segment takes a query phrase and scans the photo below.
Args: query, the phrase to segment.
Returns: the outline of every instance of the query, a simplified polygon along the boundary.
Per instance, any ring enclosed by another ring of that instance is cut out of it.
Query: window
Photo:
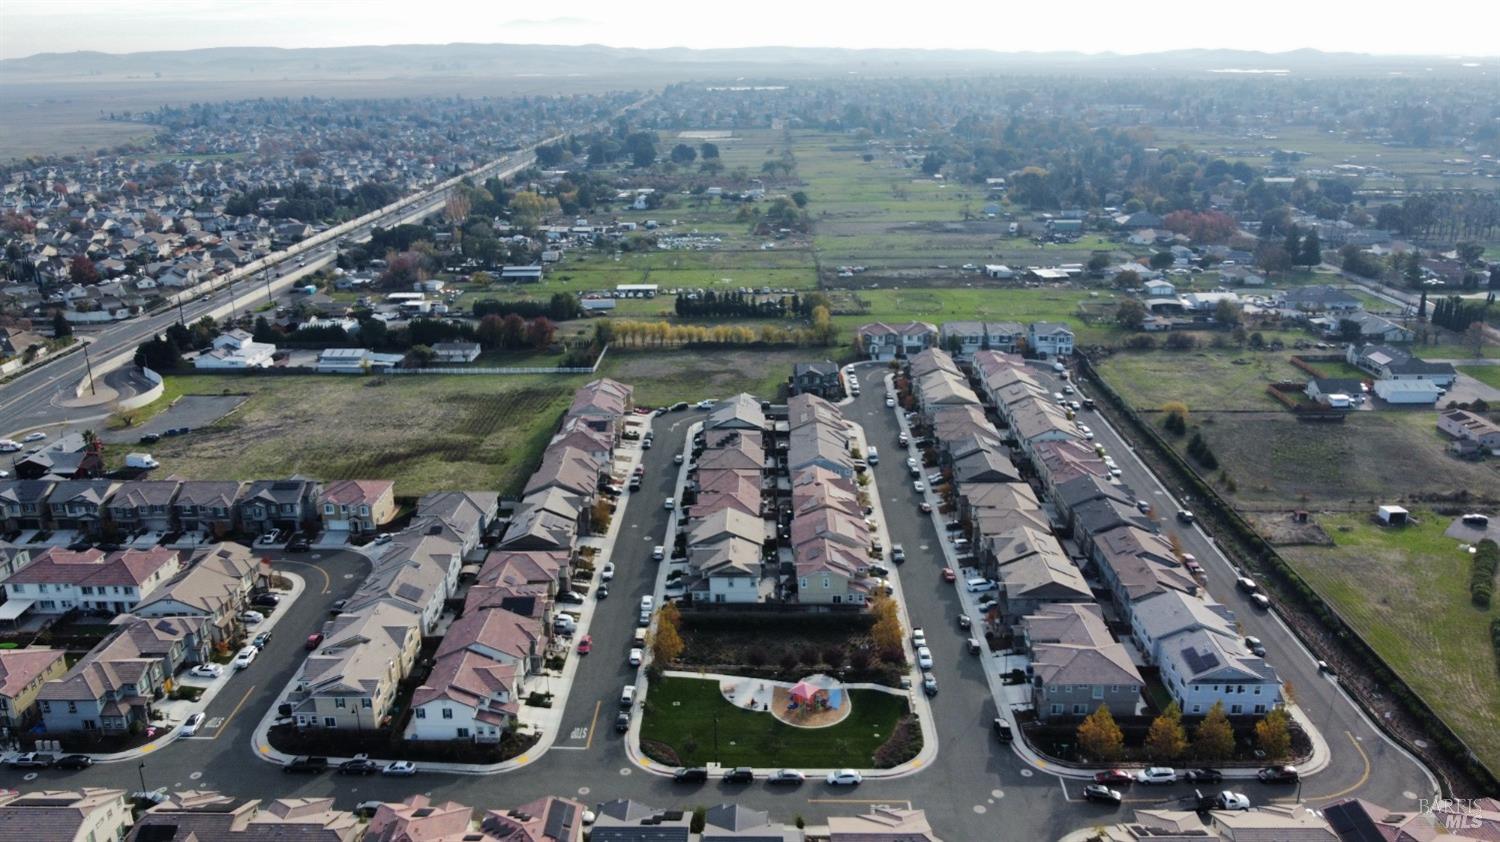
[[[346,699],[340,697],[335,699],[335,708],[342,709],[346,708]]]
[[[426,719],[426,709],[420,707],[415,709],[414,714],[415,719]]]
[[[77,714],[77,707],[75,701],[70,701],[67,703],[68,709],[67,713],[73,714]]]
[[[335,717],[331,716],[326,716],[324,722],[325,726],[332,728],[337,726],[337,721]]]
[[[361,701],[361,706],[366,709],[372,708],[372,700],[369,698],[363,698]]]
[[[1199,704],[1193,704],[1191,712],[1195,714],[1202,712],[1202,706]]]
[[[1258,714],[1262,714],[1266,712],[1266,706],[1263,704],[1258,704],[1254,706],[1254,713]]]
[[[1253,695],[1260,695],[1262,689],[1259,685],[1253,688]]]
[[[831,580],[829,576],[824,576],[822,583],[822,588],[826,590],[831,587]]]
[[[457,736],[460,738],[466,738],[470,736],[470,732],[468,728],[460,727],[456,729]]]
[[[83,729],[88,731],[97,730],[97,725],[95,721],[91,719],[84,719],[81,723]]]
[[[799,589],[806,589],[808,585],[808,581],[806,577],[801,577],[799,580]]]
[[[446,720],[451,720],[453,717],[453,711],[447,707],[442,710],[442,718]]]
[[[335,514],[335,508],[334,504],[330,503],[325,503],[324,508],[324,515],[331,515]]]
[[[1082,704],[1074,704],[1073,707],[1073,715],[1084,715],[1086,712],[1086,706]]]
[[[51,713],[50,702],[44,699],[41,703],[41,708],[44,713]]]
[[[1051,707],[1051,714],[1056,715],[1061,714],[1063,710],[1063,706],[1060,704],[1053,704]]]

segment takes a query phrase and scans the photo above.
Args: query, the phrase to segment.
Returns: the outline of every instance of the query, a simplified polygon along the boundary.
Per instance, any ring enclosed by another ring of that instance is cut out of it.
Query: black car
[[[82,754],[72,754],[61,757],[55,764],[55,768],[67,770],[77,770],[86,769],[93,765],[94,761],[92,757]]]
[[[297,756],[283,765],[282,772],[287,773],[320,774],[327,771],[330,763],[326,757],[306,756]]]
[[[1291,766],[1265,767],[1257,772],[1257,777],[1262,783],[1279,784],[1287,784],[1296,783],[1299,778],[1298,770]]]
[[[609,589],[607,584],[601,584],[595,593],[596,599],[606,599],[609,595]]]
[[[1008,722],[999,718],[995,718],[992,724],[992,730],[995,735],[997,740],[1003,743],[1010,743],[1013,739],[1013,733]]]
[[[556,602],[567,604],[583,604],[585,601],[584,597],[576,591],[570,589],[559,592],[556,597]]]
[[[159,434],[151,433],[142,435],[139,439],[139,442],[145,444],[150,444],[159,441],[161,437]]]
[[[628,731],[630,726],[630,714],[626,712],[622,712],[617,715],[615,723],[615,730],[620,733],[624,733]]]
[[[749,767],[737,767],[723,773],[722,778],[723,783],[740,784],[753,782],[754,778],[753,770]]]
[[[1085,800],[1116,805],[1121,804],[1123,800],[1120,792],[1112,789],[1102,784],[1088,784],[1083,791],[1083,796]]]
[[[679,768],[674,774],[674,781],[681,783],[705,783],[709,777],[706,768],[696,767]]]
[[[286,546],[287,552],[307,552],[310,548],[309,541],[304,537],[299,536],[291,540]]]
[[[1182,775],[1183,780],[1193,783],[1218,783],[1223,781],[1223,774],[1217,770],[1209,769],[1191,769],[1183,772]]]
[[[337,770],[338,774],[345,775],[370,775],[377,774],[381,768],[380,763],[367,759],[353,759],[341,763]]]
[[[274,607],[278,605],[280,597],[273,593],[265,592],[254,595],[251,600],[251,605],[262,607]]]

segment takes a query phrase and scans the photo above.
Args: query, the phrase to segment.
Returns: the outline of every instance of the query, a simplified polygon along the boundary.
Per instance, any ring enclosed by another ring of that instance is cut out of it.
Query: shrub
[[[1500,547],[1495,541],[1487,539],[1478,544],[1473,555],[1470,586],[1471,599],[1476,606],[1487,609],[1490,605],[1492,600],[1497,569],[1500,565]]]

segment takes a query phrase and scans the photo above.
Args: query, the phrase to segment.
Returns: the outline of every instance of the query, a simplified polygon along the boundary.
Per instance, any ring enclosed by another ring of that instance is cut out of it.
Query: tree
[[[719,149],[716,144],[709,142],[702,142],[699,147],[699,154],[705,161],[716,160],[720,157]]]
[[[1295,224],[1291,224],[1287,227],[1286,236],[1282,248],[1285,253],[1295,263],[1297,258],[1301,253],[1301,234],[1299,228]]]
[[[1255,730],[1258,748],[1264,753],[1267,760],[1274,762],[1281,760],[1289,756],[1291,749],[1291,740],[1289,724],[1290,717],[1285,708],[1274,708],[1260,722],[1256,723]]]
[[[1408,287],[1415,289],[1421,288],[1424,275],[1419,251],[1413,250],[1407,254],[1404,260],[1403,278]]]
[[[674,164],[684,165],[691,164],[698,156],[698,152],[691,147],[681,142],[673,147],[669,155],[670,159]]]
[[[55,338],[65,338],[73,335],[73,331],[71,324],[66,318],[64,314],[60,309],[53,312],[52,322],[53,334]]]
[[[1150,267],[1155,270],[1161,270],[1172,267],[1175,262],[1175,258],[1170,251],[1160,251],[1152,253],[1149,262]]]
[[[1221,299],[1216,303],[1214,319],[1216,323],[1231,328],[1240,324],[1241,318],[1241,311],[1238,305],[1227,299]]]
[[[1425,321],[1427,318],[1428,309],[1427,304],[1427,294],[1426,290],[1423,290],[1420,295],[1419,306],[1417,314],[1418,321]]]
[[[1322,263],[1321,246],[1317,232],[1313,230],[1308,233],[1302,242],[1298,263],[1310,267]]]
[[[805,191],[794,191],[790,197],[797,208],[801,209],[806,207],[809,201],[809,197]]]
[[[1466,264],[1472,264],[1478,261],[1483,255],[1485,250],[1485,246],[1481,244],[1473,242],[1460,242],[1456,244],[1456,251],[1460,260]]]
[[[1116,274],[1112,280],[1112,285],[1117,289],[1130,289],[1138,287],[1141,282],[1140,274],[1134,270],[1123,270]]]
[[[417,367],[425,367],[429,365],[437,359],[437,353],[431,346],[423,344],[412,345],[408,353],[409,360]]]
[[[523,343],[526,330],[526,322],[519,315],[512,313],[503,317],[501,329],[501,346],[508,349],[520,348]]]
[[[1137,331],[1141,329],[1147,316],[1147,310],[1143,303],[1137,299],[1131,298],[1125,298],[1118,305],[1115,316],[1115,321],[1121,328],[1131,331]]]
[[[1088,759],[1098,761],[1111,761],[1116,759],[1123,753],[1124,741],[1123,734],[1106,705],[1101,704],[1095,712],[1091,714],[1078,726],[1076,734],[1080,749]]]
[[[1480,359],[1483,355],[1485,336],[1485,327],[1483,322],[1475,321],[1469,325],[1464,334],[1466,346],[1470,349],[1470,353],[1473,358]]]
[[[633,165],[638,168],[650,167],[655,161],[657,156],[656,145],[656,135],[652,132],[638,132],[628,135],[623,145],[623,151],[631,157]]]
[[[665,668],[676,660],[681,654],[685,647],[676,623],[663,621],[658,623],[651,642],[652,652],[655,663],[660,667]]]
[[[904,632],[899,619],[895,603],[881,592],[877,592],[870,602],[870,613],[876,619],[871,628],[871,638],[877,650],[887,659],[893,659],[900,656],[904,639]]]
[[[482,318],[476,330],[476,339],[484,348],[495,348],[501,346],[503,339],[503,320],[499,315],[491,313]]]
[[[1193,745],[1193,752],[1198,759],[1206,761],[1222,761],[1231,757],[1234,750],[1234,734],[1222,702],[1216,702],[1195,730]]]
[[[552,343],[555,333],[555,326],[551,320],[544,316],[539,316],[531,321],[526,327],[526,342],[538,351],[544,350]]]
[[[69,264],[69,278],[73,283],[85,285],[96,284],[100,279],[100,275],[93,261],[85,255],[80,254],[75,256]]]
[[[180,351],[175,343],[170,340],[158,337],[139,345],[133,360],[138,367],[151,369],[158,372],[172,371],[182,367],[183,361]]]
[[[1177,703],[1173,702],[1153,721],[1146,738],[1145,746],[1149,757],[1155,760],[1172,760],[1182,755],[1188,747],[1187,735],[1182,722],[1182,713]]]
[[[1351,319],[1343,318],[1339,320],[1339,334],[1342,342],[1351,344],[1359,342],[1362,336],[1362,329],[1359,323]]]

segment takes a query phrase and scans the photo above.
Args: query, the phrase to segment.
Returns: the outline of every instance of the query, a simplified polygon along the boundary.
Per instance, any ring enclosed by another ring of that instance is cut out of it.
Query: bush
[[[1477,607],[1488,609],[1492,600],[1497,569],[1500,565],[1500,547],[1495,541],[1487,539],[1478,543],[1472,562],[1470,589],[1471,599]]]
[[[887,741],[876,750],[873,759],[875,767],[883,769],[892,768],[915,758],[922,748],[924,740],[915,716],[907,714],[898,721]]]

